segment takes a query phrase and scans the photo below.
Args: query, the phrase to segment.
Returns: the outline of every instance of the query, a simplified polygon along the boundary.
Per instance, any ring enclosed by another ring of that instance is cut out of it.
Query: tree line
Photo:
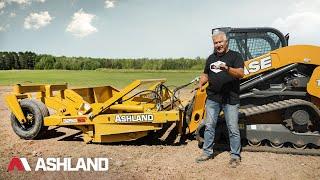
[[[39,55],[33,52],[25,51],[27,52],[0,52],[0,70],[25,69],[37,69],[41,70],[50,69],[75,70],[95,70],[100,68],[115,69],[132,69],[155,70],[199,70],[203,69],[205,63],[205,59],[198,57],[193,59],[191,58],[180,58],[176,59],[172,58],[152,59],[148,58],[128,59],[117,59],[101,58],[81,57],[51,56],[53,55],[41,54]]]

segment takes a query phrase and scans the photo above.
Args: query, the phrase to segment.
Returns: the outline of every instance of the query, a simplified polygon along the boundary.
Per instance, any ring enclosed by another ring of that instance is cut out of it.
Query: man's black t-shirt
[[[237,68],[244,68],[244,63],[241,54],[235,51],[230,50],[225,54],[220,56],[215,53],[211,54],[208,58],[204,69],[204,73],[208,75],[208,79],[209,85],[207,89],[207,98],[216,102],[226,104],[239,104],[240,100],[239,101],[240,81],[238,78],[232,77],[229,73],[225,71],[221,71],[216,73],[212,71],[212,63],[219,61],[225,62],[228,67]]]

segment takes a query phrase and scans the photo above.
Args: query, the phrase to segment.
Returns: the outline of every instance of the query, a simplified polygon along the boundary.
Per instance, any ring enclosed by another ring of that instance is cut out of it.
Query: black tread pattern
[[[243,108],[238,110],[246,116],[251,116],[259,114],[271,112],[296,106],[306,106],[312,108],[318,115],[320,118],[320,111],[317,107],[317,106],[310,102],[305,100],[299,99],[289,99],[287,100],[279,101],[258,106],[247,108]],[[302,150],[291,148],[280,148],[278,149],[266,146],[256,147],[250,146],[241,147],[243,151],[254,152],[267,152],[283,154],[303,155],[320,156],[320,152],[319,149],[302,149]],[[204,124],[200,124],[196,132],[196,139],[198,140],[198,144],[199,148],[202,148],[203,141],[204,141],[202,137],[200,136],[199,131],[202,127],[203,129]]]
[[[245,145],[240,149],[244,152],[266,152],[280,154],[284,154],[301,155],[316,156],[320,156],[320,149],[309,149],[311,148],[303,149],[293,149],[295,148],[288,146],[290,147],[274,148],[266,145],[262,145],[258,147],[256,147],[248,145]],[[215,150],[220,151],[229,151],[229,149],[228,145],[220,144],[216,144],[215,146]]]
[[[299,99],[290,99],[286,100],[270,103],[264,105],[247,108],[245,108],[239,109],[240,113],[246,114],[244,115],[247,116],[251,116],[259,114],[265,113],[282,109],[284,109],[296,106],[306,106],[312,108],[318,115],[320,118],[320,111],[317,107],[317,106],[310,102],[305,100]]]
[[[250,146],[244,146],[246,147],[242,147],[242,151],[251,152],[267,152],[280,154],[284,154],[301,155],[318,156],[320,156],[320,150],[318,149],[305,149],[301,150],[287,147],[277,148],[276,148],[265,146],[254,147]]]

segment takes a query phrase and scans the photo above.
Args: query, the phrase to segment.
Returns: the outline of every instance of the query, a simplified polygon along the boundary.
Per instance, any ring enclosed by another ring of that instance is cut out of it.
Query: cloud
[[[34,1],[42,3],[46,2],[46,0],[34,0]]]
[[[0,9],[1,9],[5,8],[5,4],[6,6],[5,2],[0,2]]]
[[[4,26],[0,26],[0,32],[4,32],[5,31],[5,27]]]
[[[16,13],[15,12],[11,12],[9,15],[9,17],[15,17],[16,15]]]
[[[115,5],[115,1],[113,0],[106,0],[105,3],[105,8],[113,8]]]
[[[43,3],[47,1],[45,0],[2,0],[0,3],[0,9],[4,8],[7,2],[7,4],[10,4],[15,3],[21,6],[26,6],[31,5],[32,2],[36,2]]]
[[[7,25],[0,26],[0,32],[4,32],[11,26],[9,24],[5,24]]]
[[[300,1],[293,3],[293,4],[290,8],[292,11],[297,12],[314,11],[312,12],[316,11],[319,11],[320,9],[320,0],[316,0],[306,1],[307,0],[302,1],[300,0]]]
[[[40,28],[44,27],[50,24],[52,19],[53,19],[48,12],[49,11],[42,11],[44,12],[34,13],[30,13],[29,16],[25,18],[24,24],[24,28],[27,29],[36,29],[36,30]]]
[[[74,36],[82,38],[98,31],[97,28],[96,28],[91,24],[93,19],[95,18],[95,15],[86,13],[81,9],[73,15],[72,20],[69,24],[66,29],[66,31],[72,33]]]
[[[31,4],[31,0],[7,0],[8,3],[16,3],[20,5],[30,5]]]
[[[317,32],[320,28],[320,0],[316,0],[311,3],[310,1],[300,1],[294,4],[290,8],[293,12],[284,17],[277,18],[272,24],[272,26],[278,29],[284,33],[290,33],[290,37],[289,44],[320,44],[320,34]]]

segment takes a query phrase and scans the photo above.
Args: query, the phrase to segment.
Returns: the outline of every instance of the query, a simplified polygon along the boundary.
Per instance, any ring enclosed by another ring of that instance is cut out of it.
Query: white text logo
[[[76,159],[68,158],[38,158],[34,171],[107,171],[109,167],[108,162],[108,158],[80,158]],[[8,166],[8,171],[14,171],[15,168],[19,171],[31,171],[30,165],[29,164],[26,159],[27,158],[21,158],[13,157]]]
[[[266,57],[260,60],[250,62],[247,66],[244,67],[244,74],[247,75],[251,73],[254,73],[260,71],[258,70],[262,70],[268,68],[272,66],[272,63],[271,56],[267,56],[269,57]]]
[[[119,123],[130,122],[152,122],[154,118],[154,116],[150,114],[142,114],[140,115],[116,115],[115,121]]]

